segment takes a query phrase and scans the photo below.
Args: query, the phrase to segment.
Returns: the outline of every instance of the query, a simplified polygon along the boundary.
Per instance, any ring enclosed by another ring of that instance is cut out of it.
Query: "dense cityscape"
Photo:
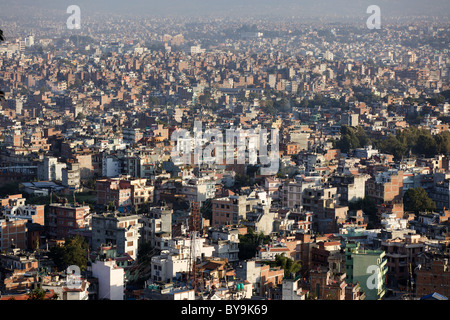
[[[450,295],[449,243],[450,205],[450,38],[448,17],[383,18],[381,27],[371,28],[365,8],[358,19],[314,19],[225,16],[147,16],[88,14],[81,6],[81,20],[77,21],[77,7],[27,12],[12,6],[0,15],[0,300],[379,300],[447,300]]]

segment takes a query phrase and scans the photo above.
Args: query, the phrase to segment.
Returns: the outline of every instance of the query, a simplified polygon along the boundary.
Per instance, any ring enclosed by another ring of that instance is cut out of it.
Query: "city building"
[[[136,260],[139,246],[139,239],[141,235],[140,230],[142,226],[139,215],[130,215],[118,213],[96,214],[92,215],[91,228],[92,226],[92,247],[95,251],[105,245],[111,245],[116,246],[118,254],[127,254],[132,258]]]

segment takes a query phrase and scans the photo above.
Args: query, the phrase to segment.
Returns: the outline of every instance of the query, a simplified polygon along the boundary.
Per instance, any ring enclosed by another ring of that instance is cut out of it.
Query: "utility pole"
[[[191,282],[196,295],[198,285],[197,264],[197,238],[200,216],[199,218],[200,211],[198,202],[192,202],[192,200],[190,204],[191,211],[191,215],[190,238],[190,246],[189,259],[190,267],[188,273],[188,278],[192,272],[192,280]]]

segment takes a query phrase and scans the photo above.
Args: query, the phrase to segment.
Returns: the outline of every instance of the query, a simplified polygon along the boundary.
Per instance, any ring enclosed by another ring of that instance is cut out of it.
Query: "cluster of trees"
[[[279,112],[289,112],[291,109],[291,101],[286,97],[284,97],[279,100],[278,99],[272,100],[274,99],[269,99],[259,102],[261,103],[261,107],[264,112],[268,114],[273,115]]]
[[[255,257],[257,249],[259,245],[270,244],[270,237],[266,236],[262,233],[256,233],[252,228],[248,228],[248,233],[244,235],[239,235],[239,251],[238,256],[240,260],[245,260],[250,259]]]
[[[415,127],[410,127],[401,131],[400,131],[395,135],[390,134],[386,139],[377,141],[375,145],[381,152],[385,153],[392,154],[396,160],[409,156],[409,154],[419,155],[423,155],[426,157],[433,157],[439,154],[450,154],[450,132],[445,131],[435,135],[432,135],[429,131]]]
[[[436,210],[436,205],[434,201],[429,197],[425,189],[420,187],[416,188],[411,188],[406,191],[403,198],[404,206],[404,210],[407,211],[413,212],[417,214],[420,212],[424,212]]]
[[[433,136],[428,130],[412,126],[400,131],[398,131],[396,135],[390,134],[385,138],[381,139],[371,139],[362,127],[351,127],[343,124],[340,131],[341,135],[340,139],[332,139],[333,147],[340,149],[342,153],[347,153],[357,148],[361,148],[371,144],[382,153],[392,154],[396,160],[400,160],[405,157],[412,155],[429,157],[433,157],[439,154],[450,154],[450,132],[445,131]]]
[[[38,287],[38,288],[33,289],[28,295],[27,301],[28,300],[57,300],[59,297],[60,296],[56,293],[54,293],[51,297],[46,299],[46,296],[47,292],[43,289]],[[13,297],[9,300],[15,300],[15,298]]]
[[[203,107],[205,107],[214,111],[218,109],[219,106],[215,100],[212,96],[210,92],[206,92],[198,97],[198,104]]]
[[[332,139],[333,147],[340,149],[342,153],[347,153],[354,149],[363,147],[371,143],[371,139],[367,135],[363,128],[358,126],[359,127],[354,127],[343,125],[340,131],[341,135],[340,139]]]
[[[60,271],[66,270],[68,266],[74,265],[78,266],[82,271],[86,270],[87,266],[88,258],[88,252],[89,246],[83,237],[78,235],[66,239],[65,244],[61,246],[55,246],[51,248],[49,254],[49,258],[52,259],[55,264],[56,268]]]
[[[281,267],[284,271],[284,277],[287,279],[294,279],[298,274],[301,270],[302,267],[300,259],[295,261],[292,259],[283,255],[276,255],[274,261],[264,262],[270,265],[272,267]]]
[[[377,209],[376,204],[370,197],[366,196],[366,197],[358,199],[357,201],[351,202],[348,204],[349,208],[350,211],[362,210],[367,215],[369,220],[368,223],[368,229],[372,229],[376,227],[378,223],[377,213]]]
[[[20,188],[19,183],[14,182],[10,182],[0,186],[0,197],[3,198],[7,197],[9,195],[16,194],[20,193]]]

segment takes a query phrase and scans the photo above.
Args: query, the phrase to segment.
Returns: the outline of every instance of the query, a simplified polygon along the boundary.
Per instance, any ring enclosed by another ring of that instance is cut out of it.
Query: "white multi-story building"
[[[169,247],[169,242],[171,238],[172,232],[172,220],[173,210],[166,207],[152,207],[154,208],[149,208],[149,212],[141,216],[140,221],[142,223],[141,234],[141,241],[146,242],[150,242],[153,247],[159,250],[167,250]]]
[[[189,272],[195,259],[209,257],[213,257],[214,247],[205,244],[206,238],[201,238],[191,239],[189,238],[179,237],[171,240],[169,244],[169,249],[161,252],[161,255],[152,257],[152,261],[151,280],[162,282],[175,278],[180,274]]]
[[[299,181],[293,181],[287,182],[283,185],[282,190],[282,198],[283,206],[287,207],[291,209],[296,208],[302,208],[303,205],[302,200],[303,191],[308,188],[319,185],[320,184],[320,180],[313,177],[307,177]]]
[[[385,230],[399,230],[406,229],[407,227],[408,221],[407,219],[403,219],[397,218],[395,213],[390,214],[386,213],[383,213],[381,219],[381,224]]]
[[[138,215],[130,215],[114,213],[102,215],[101,214],[92,216],[92,246],[94,250],[98,248],[102,245],[116,245],[118,254],[128,254],[132,259],[136,259],[139,243],[141,223],[139,222],[140,218]]]
[[[377,149],[373,149],[371,145],[370,145],[363,148],[359,148],[355,149],[355,157],[358,158],[362,158],[369,159],[373,157],[375,155],[379,154],[379,152]]]
[[[30,47],[33,46],[35,41],[34,40],[34,36],[31,35],[25,38],[25,45],[26,47]]]
[[[143,134],[139,128],[123,128],[123,141],[126,143],[131,144],[135,143],[141,139],[142,139],[143,135]]]
[[[124,289],[125,273],[123,268],[118,267],[114,260],[104,261],[99,260],[93,263],[91,268],[93,277],[98,278],[98,299],[101,300],[105,299],[112,300],[124,300]]]
[[[216,182],[214,179],[206,178],[201,178],[197,179],[191,179],[187,181],[183,181],[181,192],[183,194],[186,196],[186,201],[202,202],[208,199],[212,199],[215,197],[216,189],[215,184],[216,186]]]
[[[324,59],[329,61],[333,61],[334,57],[334,54],[328,50],[327,50],[324,55]]]
[[[104,156],[102,160],[102,176],[105,177],[111,178],[112,177],[117,177],[121,174],[122,170],[121,166],[121,160],[114,156],[109,155],[111,156]]]
[[[81,182],[80,167],[78,163],[68,163],[67,167],[62,169],[62,185],[71,189],[72,190],[77,190],[81,187]]]
[[[282,194],[282,192],[280,192],[280,187],[282,186],[282,182],[280,179],[274,178],[266,178],[265,181],[264,190],[267,192],[268,196],[274,200],[278,200]]]
[[[26,205],[24,204],[19,206],[6,206],[2,208],[1,214],[7,218],[12,219],[25,219],[32,223],[36,223],[44,225],[44,211],[45,205]]]
[[[239,230],[234,228],[225,228],[213,229],[213,228],[209,230],[209,234],[210,244],[214,246],[213,256],[223,259],[226,259],[230,262],[238,261],[239,247]]]
[[[55,157],[46,157],[42,160],[44,161],[38,165],[38,178],[39,180],[48,181],[62,181],[62,170],[67,167],[67,164],[58,162],[58,159]]]
[[[75,286],[72,284],[68,286],[67,281],[57,281],[49,283],[42,284],[42,289],[47,290],[53,290],[56,295],[57,293],[58,299],[56,300],[79,301],[84,301],[89,299],[89,292],[88,287],[89,289],[90,284],[87,280],[80,278],[80,283]]]
[[[282,300],[305,300],[306,296],[306,294],[302,292],[302,288],[298,286],[298,280],[290,279],[285,279],[283,280],[282,291]]]

